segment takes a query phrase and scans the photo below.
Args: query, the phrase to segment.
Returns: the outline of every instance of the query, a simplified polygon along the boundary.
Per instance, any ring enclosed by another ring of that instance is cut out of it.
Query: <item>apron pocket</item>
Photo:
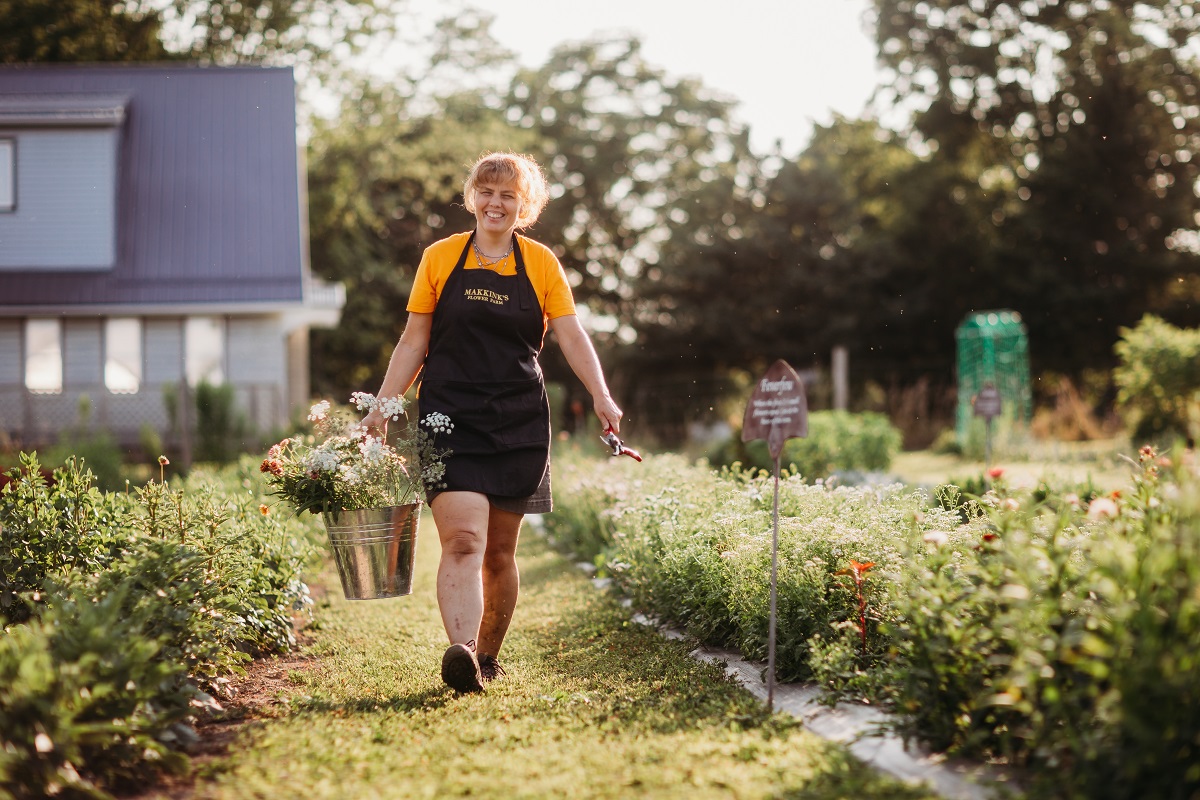
[[[548,399],[541,380],[537,380],[504,388],[495,394],[494,403],[499,422],[496,431],[497,437],[506,447],[516,447],[537,444],[548,444],[550,437],[550,425]]]

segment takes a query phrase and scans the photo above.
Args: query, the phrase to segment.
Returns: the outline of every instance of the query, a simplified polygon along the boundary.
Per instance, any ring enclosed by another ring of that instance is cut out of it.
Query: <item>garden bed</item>
[[[812,680],[838,696],[863,699],[895,712],[901,733],[919,737],[940,751],[1028,767],[1033,797],[1191,797],[1200,787],[1200,723],[1194,713],[1200,682],[1200,503],[1193,454],[1179,453],[1167,460],[1147,448],[1125,489],[1114,493],[1085,486],[1014,488],[996,474],[992,490],[972,499],[951,486],[932,492],[893,487],[850,488],[807,484],[796,475],[782,482],[777,671],[783,680]],[[732,647],[754,660],[765,656],[770,545],[771,481],[766,475],[715,471],[662,455],[639,465],[558,459],[556,512],[546,520],[557,545],[592,558],[638,606],[711,645]]]
[[[288,514],[271,513],[249,462],[216,474],[197,470],[185,481],[165,482],[166,459],[160,459],[160,479],[118,494],[97,491],[87,470],[71,460],[47,479],[33,455],[25,455],[0,496],[0,610],[6,627],[0,637],[0,797],[33,797],[63,793],[101,797],[143,785],[160,775],[186,772],[188,750],[206,746],[196,730],[217,715],[252,658],[290,652],[295,646],[295,614],[306,615],[312,600],[301,573],[316,557],[312,526]]]

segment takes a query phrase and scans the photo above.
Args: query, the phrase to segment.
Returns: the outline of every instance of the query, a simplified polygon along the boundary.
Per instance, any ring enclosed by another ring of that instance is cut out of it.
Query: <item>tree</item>
[[[335,71],[334,59],[350,55],[380,37],[393,34],[408,0],[124,0],[0,0],[0,60],[7,63],[34,62],[94,62],[181,59],[213,64],[274,63]]]
[[[1195,291],[1200,259],[1182,245],[1197,223],[1200,164],[1192,156],[1200,145],[1200,67],[1194,54],[1200,23],[1189,0],[1130,3],[1096,0],[1002,2],[995,0],[875,0],[879,54],[892,71],[890,89],[895,100],[914,110],[913,132],[936,153],[932,160],[956,162],[986,137],[1005,146],[979,177],[1016,190],[995,207],[997,263],[992,272],[1003,289],[995,298],[1022,311],[1030,328],[1035,366],[1074,374],[1087,366],[1110,366],[1118,328],[1133,324],[1145,310],[1174,302],[1174,312],[1198,313],[1200,298]],[[1191,296],[1173,290],[1178,286],[1193,286]]]
[[[49,62],[144,61],[169,57],[160,40],[162,20],[158,11],[135,2],[122,3],[111,0],[0,0],[0,63]]]
[[[627,346],[637,335],[632,320],[646,313],[647,303],[634,289],[643,271],[654,267],[673,220],[699,219],[715,209],[696,207],[695,195],[702,187],[727,175],[748,184],[757,168],[748,147],[748,132],[732,118],[733,103],[691,79],[677,79],[644,61],[638,40],[627,38],[601,39],[558,47],[542,67],[519,72],[504,100],[506,118],[532,135],[531,150],[539,154],[553,186],[551,203],[531,233],[552,246],[567,270],[587,325],[591,326],[618,394],[628,399],[644,378],[635,359],[626,367]],[[587,404],[583,391],[551,340],[542,360],[549,378],[565,384],[568,404],[576,399]],[[657,398],[657,405],[683,399],[682,391]],[[640,409],[627,403],[629,416],[636,417]]]
[[[558,246],[558,255],[576,279],[576,294],[595,314],[622,318],[637,301],[630,292],[630,282],[655,255],[669,219],[692,213],[687,206],[691,192],[724,171],[743,169],[749,157],[747,132],[732,119],[732,102],[717,96],[692,79],[675,79],[644,61],[638,40],[618,37],[559,47],[541,68],[519,72],[505,101],[507,119],[533,135],[532,143],[554,185],[553,198],[534,232]]]
[[[313,332],[314,391],[338,395],[354,390],[374,391],[386,370],[388,359],[406,321],[405,306],[423,248],[450,233],[470,228],[473,220],[461,205],[461,185],[467,167],[486,149],[522,149],[522,135],[508,127],[498,111],[486,107],[477,92],[444,99],[438,113],[423,114],[423,104],[393,87],[364,84],[344,100],[336,121],[318,123],[312,140],[309,173],[311,256],[314,272],[345,284],[348,298],[337,330]]]

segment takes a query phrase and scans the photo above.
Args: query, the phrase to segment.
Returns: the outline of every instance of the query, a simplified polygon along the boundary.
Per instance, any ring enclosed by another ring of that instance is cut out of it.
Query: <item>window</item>
[[[104,381],[107,389],[114,394],[133,394],[138,393],[142,379],[142,329],[141,320],[137,318],[110,318],[105,321],[104,341],[105,351]]]
[[[25,385],[30,392],[46,394],[58,394],[62,392],[63,380],[62,328],[59,319],[28,319],[25,324]]]
[[[190,317],[185,320],[185,372],[189,385],[196,386],[202,381],[215,385],[224,383],[225,377],[224,367],[225,345],[225,320],[221,317]]]
[[[16,204],[16,161],[15,156],[16,144],[14,139],[6,139],[0,138],[0,213],[15,211]]]

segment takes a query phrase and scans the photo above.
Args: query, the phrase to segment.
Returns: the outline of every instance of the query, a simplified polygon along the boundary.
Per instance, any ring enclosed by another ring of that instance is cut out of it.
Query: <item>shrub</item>
[[[92,474],[92,479],[101,490],[116,491],[124,486],[123,458],[125,454],[111,434],[103,430],[89,430],[89,424],[92,414],[92,403],[87,394],[80,396],[78,407],[78,422],[75,427],[64,429],[57,444],[45,451],[44,462],[50,466],[64,465],[72,457],[85,464]]]
[[[566,465],[561,458],[555,513],[548,518],[548,530],[560,542],[594,543],[595,554],[637,605],[713,643],[738,647],[749,657],[764,657],[767,648],[770,549],[773,479],[759,471],[724,471],[718,474],[674,456],[658,456],[643,465]],[[911,529],[955,528],[956,512],[928,509],[929,501],[922,492],[905,493],[897,486],[875,489],[807,485],[796,474],[781,482],[777,665],[782,678],[812,677],[811,646],[815,633],[829,641],[841,636],[846,624],[860,625],[857,587],[847,572],[852,561],[891,567],[901,558],[902,536]],[[874,601],[868,622],[868,657],[880,655],[878,624],[889,615],[888,585],[870,574],[866,586]],[[582,516],[585,533],[574,535],[565,530]],[[596,510],[606,497],[613,503],[607,510]]]
[[[194,456],[197,461],[224,464],[236,459],[240,444],[246,433],[247,423],[237,409],[235,391],[231,384],[214,384],[201,380],[194,389],[196,443]]]
[[[100,598],[74,597],[48,613],[45,618],[7,629],[0,638],[0,794],[21,798],[47,797],[72,789],[68,795],[97,795],[101,786],[120,787],[162,767],[178,767],[182,760],[167,744],[179,735],[171,729],[190,714],[190,703],[201,696],[186,680],[185,665],[161,655],[159,643],[145,630],[146,616],[129,613],[131,587],[127,585]]]
[[[21,467],[8,472],[9,482],[0,492],[0,589],[0,617],[10,622],[21,622],[33,613],[32,596],[43,588],[47,576],[66,571],[88,574],[106,570],[121,549],[116,510],[93,485],[91,473],[72,458],[53,472],[52,480],[47,480],[35,453],[21,453]]]
[[[1200,406],[1200,329],[1179,329],[1152,315],[1146,315],[1134,329],[1121,328],[1121,339],[1114,348],[1121,362],[1113,373],[1118,389],[1117,406],[1132,419],[1134,441],[1153,441],[1169,444],[1172,439],[1190,434],[1194,439],[1200,434],[1200,430],[1189,430],[1189,416],[1197,413],[1195,409]]]
[[[191,735],[184,723],[193,703],[211,702],[201,689],[215,690],[252,654],[280,653],[294,644],[291,616],[312,604],[300,572],[315,555],[309,531],[294,517],[270,513],[250,460],[218,476],[195,473],[175,488],[155,481],[126,494],[100,493],[73,459],[46,480],[33,454],[22,455],[23,469],[10,472],[12,482],[0,492],[0,577],[7,620],[28,620],[0,634],[0,796],[39,797],[72,787],[78,793],[99,794],[145,773],[180,761],[170,748]]]
[[[841,411],[818,411],[809,415],[809,429],[807,438],[790,439],[785,444],[781,457],[781,468],[794,470],[809,480],[829,477],[836,472],[863,471],[882,471],[887,469],[901,445],[901,434],[884,415],[872,412],[857,414]],[[729,467],[738,462],[747,467],[773,470],[773,462],[764,441],[740,442],[740,431],[708,455],[710,462],[717,466]]]

